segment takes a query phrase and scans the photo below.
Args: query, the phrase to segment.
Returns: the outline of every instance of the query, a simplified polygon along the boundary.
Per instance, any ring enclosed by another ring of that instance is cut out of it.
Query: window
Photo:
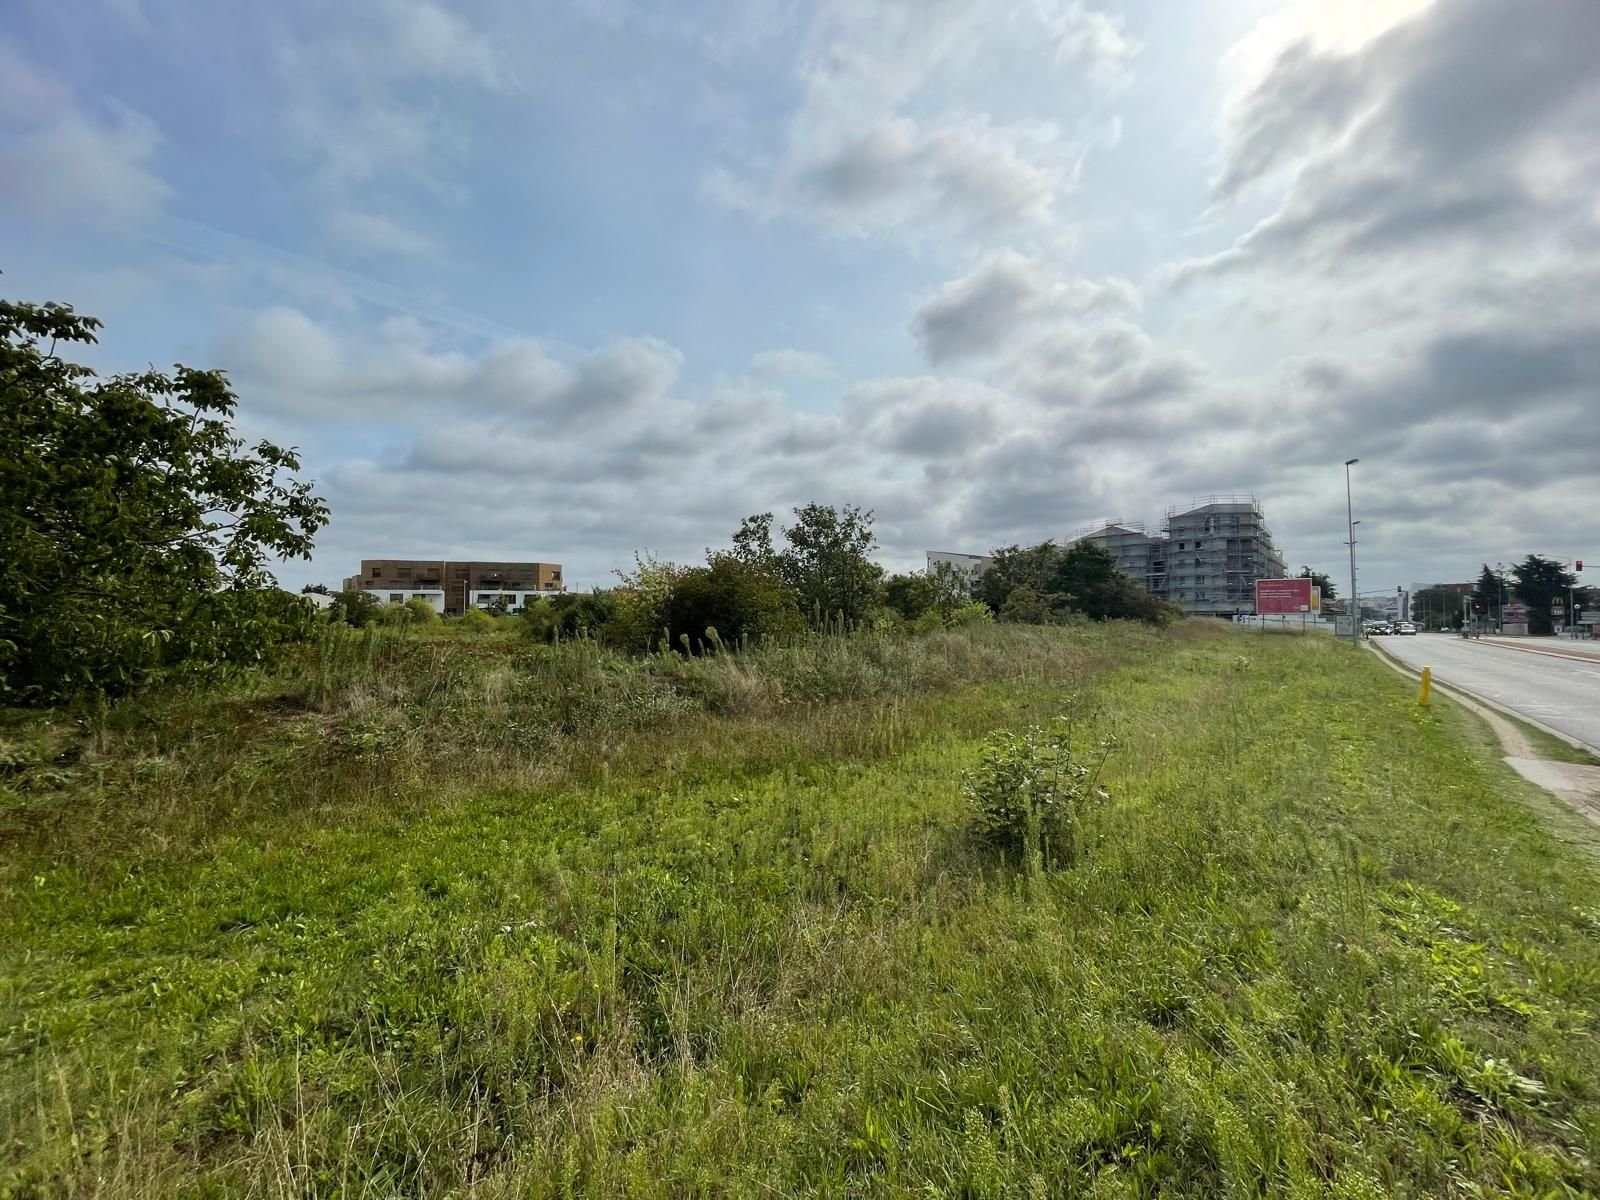
[[[381,568],[375,566],[370,569],[370,578],[377,579],[381,577]]]
[[[389,596],[389,602],[392,604],[398,604],[403,603],[405,598],[402,593],[391,593]]]

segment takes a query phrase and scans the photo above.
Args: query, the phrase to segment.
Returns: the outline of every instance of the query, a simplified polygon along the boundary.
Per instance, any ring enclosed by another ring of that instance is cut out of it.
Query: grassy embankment
[[[1521,800],[1527,787],[1473,743],[1459,708],[1416,709],[1405,679],[1325,638],[1247,638],[1193,622],[1172,631],[987,628],[920,639],[841,641],[707,662],[623,664],[585,647],[345,637],[308,659],[302,677],[261,681],[227,695],[154,697],[116,709],[95,733],[19,718],[6,727],[0,810],[0,1195],[1156,1195],[1586,1194],[1600,1187],[1600,920],[1592,861],[1551,835]],[[1095,731],[1118,735],[1084,857],[1068,871],[1037,875],[996,860],[966,837],[959,785],[987,730],[1049,719],[1070,691],[1093,697]]]

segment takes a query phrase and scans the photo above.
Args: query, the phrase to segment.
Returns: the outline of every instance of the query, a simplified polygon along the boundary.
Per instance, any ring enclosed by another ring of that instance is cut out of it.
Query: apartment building
[[[560,563],[374,559],[361,561],[360,572],[343,580],[343,589],[367,591],[383,602],[399,604],[414,598],[421,598],[445,615],[460,615],[467,607],[521,609],[534,599],[564,590]]]
[[[1144,522],[1119,520],[1090,524],[1066,538],[1067,546],[1080,541],[1098,544],[1110,553],[1122,571],[1140,583],[1153,594],[1164,597],[1166,592],[1167,544],[1164,535],[1150,533]]]
[[[1286,571],[1284,558],[1276,547],[1258,501],[1250,495],[1215,495],[1197,499],[1190,505],[1168,507],[1160,534],[1153,534],[1140,522],[1115,521],[1099,523],[1070,537],[1067,542],[1089,541],[1107,548],[1123,571],[1143,584],[1151,593],[1181,606],[1188,614],[1225,615],[1255,611],[1254,583],[1259,579],[1282,578]]]
[[[969,588],[975,590],[980,579],[994,563],[994,556],[988,556],[954,552],[926,551],[926,569],[931,574],[936,568],[945,567],[962,573],[967,579]]]

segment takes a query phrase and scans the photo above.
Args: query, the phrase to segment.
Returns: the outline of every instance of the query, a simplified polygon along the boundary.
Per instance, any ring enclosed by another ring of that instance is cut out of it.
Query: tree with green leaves
[[[1012,591],[1025,586],[1037,599],[1028,600],[1028,611],[1038,602],[1052,608],[1058,607],[1062,602],[1057,585],[1057,572],[1060,550],[1051,540],[1030,547],[1014,545],[994,550],[992,564],[979,580],[976,595],[997,614],[1002,614]]]
[[[327,614],[328,620],[335,623],[342,622],[356,628],[361,628],[370,623],[380,619],[384,606],[369,592],[362,590],[345,590],[333,595]]]
[[[1577,577],[1565,569],[1560,562],[1535,554],[1530,554],[1512,569],[1513,581],[1512,590],[1517,599],[1528,606],[1530,622],[1529,632],[1535,634],[1551,634],[1554,630],[1554,604],[1559,599],[1565,607],[1570,590],[1576,587]]]
[[[864,623],[879,603],[883,569],[870,558],[876,547],[872,511],[849,505],[838,507],[813,503],[794,509],[795,523],[782,530],[786,548],[774,553],[771,548],[769,512],[746,518],[735,538],[735,557],[756,562],[764,555],[775,563],[778,576],[795,593],[801,612],[814,627],[828,628],[838,620],[851,627]]]
[[[1173,618],[1174,612],[1118,568],[1114,556],[1104,547],[1091,541],[1079,541],[1062,548],[1049,541],[1027,548],[1013,546],[995,551],[995,563],[979,582],[979,596],[1001,620],[1038,623],[1042,612],[1054,621],[1076,612],[1097,620],[1130,619],[1162,624]]]
[[[275,586],[266,564],[273,557],[309,557],[313,535],[327,522],[327,508],[296,475],[297,454],[264,441],[248,449],[231,424],[236,398],[222,372],[181,367],[96,378],[94,372],[57,354],[62,344],[93,344],[100,323],[61,304],[0,303],[0,591],[0,703],[42,704],[126,693],[169,671],[215,669],[256,662],[285,641],[308,634],[312,606]]]
[[[1477,611],[1486,618],[1499,613],[1509,593],[1508,583],[1504,576],[1485,563],[1481,569],[1480,575],[1474,586],[1472,598],[1476,605],[1481,606]]]
[[[1313,587],[1321,590],[1321,596],[1324,601],[1337,599],[1337,591],[1336,586],[1329,575],[1311,570],[1308,566],[1303,568],[1298,577],[1311,580]]]

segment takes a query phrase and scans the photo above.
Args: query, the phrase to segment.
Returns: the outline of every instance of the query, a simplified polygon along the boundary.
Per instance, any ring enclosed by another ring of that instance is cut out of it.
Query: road
[[[1470,641],[1444,634],[1423,634],[1382,638],[1383,648],[1413,667],[1431,666],[1434,679],[1487,699],[1579,740],[1600,753],[1600,656],[1573,649],[1557,639],[1540,639],[1526,643],[1496,640]]]

